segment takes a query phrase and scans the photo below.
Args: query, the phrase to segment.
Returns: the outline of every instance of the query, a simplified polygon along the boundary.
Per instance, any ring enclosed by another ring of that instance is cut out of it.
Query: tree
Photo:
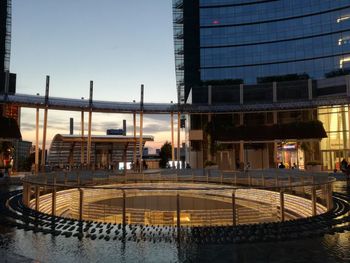
[[[168,160],[171,158],[172,154],[172,147],[170,142],[166,141],[161,148],[160,151],[159,155],[161,159],[159,163],[160,168],[166,168],[167,166]]]

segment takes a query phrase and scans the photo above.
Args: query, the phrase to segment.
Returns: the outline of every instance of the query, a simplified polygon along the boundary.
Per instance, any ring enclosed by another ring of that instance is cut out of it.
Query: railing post
[[[288,182],[290,190],[292,191],[292,178],[290,175],[288,178]]]
[[[82,221],[83,219],[83,208],[84,198],[84,194],[83,189],[79,188],[79,220]]]
[[[285,214],[284,199],[284,193],[282,188],[280,191],[280,208],[281,222],[284,222],[285,220]]]
[[[52,216],[55,216],[56,214],[56,176],[54,173],[53,182],[52,197]]]
[[[40,199],[39,201],[40,197],[40,188],[41,187],[37,186],[35,188],[35,210],[38,211],[39,211],[40,207]]]
[[[312,216],[316,216],[317,213],[316,208],[316,204],[317,200],[315,199],[317,199],[316,192],[316,187],[313,185],[311,189],[312,190],[311,194],[312,208]]]
[[[80,183],[80,174],[78,170],[77,172],[77,184],[79,187]]]
[[[220,179],[222,185],[223,183],[223,173],[224,172],[220,171]]]
[[[266,184],[265,180],[265,177],[263,173],[262,176],[262,185],[264,188]]]
[[[237,222],[236,221],[236,206],[235,195],[235,191],[233,191],[232,194],[232,220],[233,226],[236,226]]]
[[[123,228],[125,228],[126,224],[126,194],[124,190],[123,191],[123,200],[122,219]]]
[[[66,171],[64,174],[64,185],[67,185],[68,181],[68,177],[67,179],[68,176]]]
[[[181,219],[180,214],[180,196],[181,195],[177,194],[177,199],[176,197],[177,205],[176,203],[177,211],[177,226],[178,234],[180,229],[181,224],[180,219]]]
[[[28,208],[31,200],[32,194],[32,188],[31,184],[28,184],[28,202],[27,204]]]

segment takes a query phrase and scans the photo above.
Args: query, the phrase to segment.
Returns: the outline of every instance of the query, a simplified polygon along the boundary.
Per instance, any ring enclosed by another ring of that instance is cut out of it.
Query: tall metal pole
[[[38,174],[39,168],[39,109],[37,106],[36,111],[36,133],[35,150],[35,173]]]
[[[133,120],[134,138],[133,155],[133,165],[134,165],[133,169],[135,170],[137,168],[136,165],[137,153],[136,155],[137,147],[136,130],[136,112],[134,112],[133,115]]]
[[[87,164],[90,169],[91,167],[91,134],[92,116],[92,109],[93,91],[93,81],[90,81],[90,88],[89,109],[88,129],[88,137],[87,154]]]
[[[45,103],[44,116],[43,133],[42,150],[41,163],[42,169],[40,170],[44,171],[46,162],[46,142],[47,128],[47,124],[48,106],[49,93],[50,77],[48,76],[46,76],[46,82],[45,99]]]
[[[141,173],[142,172],[143,164],[143,160],[142,162],[143,156],[143,109],[144,91],[144,86],[142,83],[141,88],[141,93],[140,110],[140,133],[139,144],[140,156],[140,160],[139,165],[140,165],[139,169]]]
[[[172,163],[172,167],[174,167],[175,154],[174,149],[174,114],[175,113],[171,112],[171,148],[172,152],[171,153]]]
[[[84,142],[84,111],[82,111],[81,114],[81,166],[83,167],[85,160]]]

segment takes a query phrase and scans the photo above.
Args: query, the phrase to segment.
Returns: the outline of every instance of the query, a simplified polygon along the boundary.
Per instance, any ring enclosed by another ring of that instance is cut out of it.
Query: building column
[[[274,140],[274,162],[276,167],[278,167],[278,141],[276,140]]]
[[[212,137],[210,133],[208,133],[207,136],[208,145],[207,148],[207,160],[210,161],[212,160],[212,147],[211,140],[212,142]],[[212,87],[210,84],[208,87],[208,105],[212,105]],[[207,120],[210,125],[212,121],[212,115],[211,113],[207,113]]]
[[[39,109],[37,106],[36,111],[36,133],[35,150],[35,173],[38,174],[39,168]]]
[[[85,126],[84,121],[84,111],[82,111],[81,114],[81,166],[83,167],[85,160],[84,141],[84,124]]]
[[[273,103],[276,103],[277,101],[277,82],[273,82]]]
[[[313,90],[312,83],[312,79],[308,79],[308,99],[311,100],[313,99]]]
[[[241,105],[244,104],[244,94],[243,90],[244,86],[243,84],[240,84],[240,103]]]

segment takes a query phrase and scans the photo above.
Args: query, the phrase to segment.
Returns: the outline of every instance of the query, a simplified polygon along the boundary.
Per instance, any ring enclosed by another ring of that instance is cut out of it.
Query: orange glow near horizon
[[[154,137],[154,141],[146,143],[145,147],[149,148],[150,153],[155,153],[155,150],[160,148],[166,141],[171,142],[170,115],[168,116],[145,115],[144,120],[144,135],[150,135]],[[81,112],[67,112],[51,110],[48,113],[48,124],[46,144],[48,151],[53,137],[57,134],[69,134],[69,119],[74,117],[74,134],[79,135],[81,134]],[[92,122],[92,135],[105,135],[107,128],[122,128],[122,121],[124,118],[127,122],[127,135],[132,136],[133,134],[133,123],[132,114],[111,114],[93,113]],[[22,139],[26,141],[31,141],[35,145],[35,109],[22,109],[21,126]],[[43,110],[40,110],[39,125],[39,148],[42,144],[43,130]],[[175,133],[174,140],[175,148],[177,145],[177,121],[174,119],[174,131]],[[84,135],[87,135],[88,118],[86,112],[84,119]],[[183,128],[180,135],[180,144],[185,141],[185,134]],[[137,117],[137,136],[139,133],[139,120]]]

